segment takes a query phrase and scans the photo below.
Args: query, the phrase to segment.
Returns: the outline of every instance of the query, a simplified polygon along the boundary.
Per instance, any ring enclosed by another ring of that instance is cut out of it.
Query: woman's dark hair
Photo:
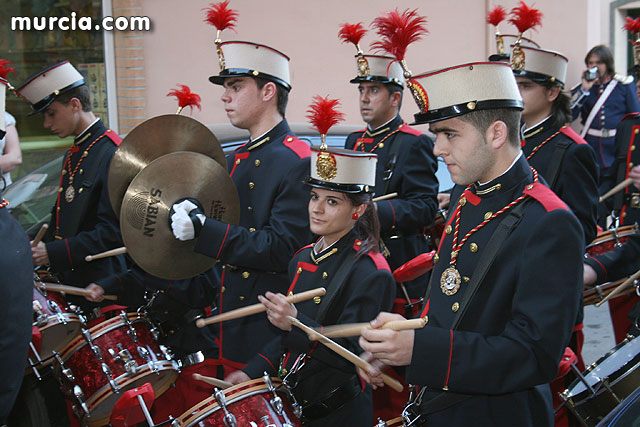
[[[363,204],[367,204],[366,209],[363,215],[359,217],[355,224],[355,228],[359,238],[363,241],[356,255],[356,259],[370,252],[380,252],[380,226],[377,213],[370,193],[365,193],[353,194],[345,193],[354,207]]]
[[[551,121],[550,125],[553,127],[560,127],[572,121],[571,104],[571,98],[569,94],[561,88],[556,98],[551,105]],[[550,89],[558,84],[556,83],[548,81],[540,84],[547,89]]]
[[[597,45],[590,50],[585,57],[585,65],[589,66],[588,63],[589,57],[593,55],[597,55],[601,61],[605,64],[606,68],[607,74],[611,75],[615,74],[614,63],[613,55],[611,51],[607,46],[603,45]]]

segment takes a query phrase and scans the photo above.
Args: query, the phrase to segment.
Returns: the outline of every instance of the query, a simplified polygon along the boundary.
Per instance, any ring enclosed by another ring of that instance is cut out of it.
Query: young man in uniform
[[[381,236],[389,253],[388,261],[392,271],[418,255],[431,250],[425,229],[434,220],[438,207],[437,199],[438,183],[436,176],[437,162],[433,152],[433,142],[424,134],[408,126],[399,115],[403,97],[404,80],[402,67],[394,58],[375,55],[364,55],[369,66],[369,70],[358,69],[358,75],[349,82],[358,85],[360,113],[367,125],[366,129],[352,133],[346,140],[345,148],[359,151],[375,153],[379,156],[376,171],[376,196],[397,192],[396,197],[376,203],[381,227]],[[405,284],[409,297],[415,301],[424,295],[426,280],[421,278]],[[402,305],[407,304],[405,296],[399,289],[397,299]]]
[[[285,293],[289,284],[287,274],[288,263],[297,250],[311,241],[305,202],[310,196],[302,181],[308,173],[310,150],[309,145],[295,137],[284,117],[290,88],[289,57],[274,49],[257,43],[232,41],[219,44],[223,58],[220,74],[209,78],[211,82],[223,86],[224,91],[221,99],[230,122],[235,126],[249,131],[251,139],[228,157],[228,168],[239,193],[241,211],[239,225],[227,224],[204,216],[194,203],[187,201],[173,205],[172,226],[174,235],[181,240],[198,239],[196,251],[217,259],[221,268],[219,303],[220,313],[257,303],[257,297],[269,291]],[[225,369],[225,374],[244,367],[249,359],[270,340],[277,335],[279,330],[267,322],[263,313],[216,324],[219,349],[219,362]]]
[[[115,132],[106,128],[102,121],[92,113],[88,88],[82,76],[67,60],[39,71],[16,90],[30,103],[35,113],[43,113],[44,127],[61,138],[74,137],[73,145],[65,155],[56,202],[52,210],[52,217],[45,239],[32,249],[34,266],[49,265],[53,272],[58,274],[63,284],[83,287],[99,278],[109,276],[125,269],[123,256],[109,257],[88,263],[84,260],[86,256],[123,246],[117,221],[109,201],[107,183],[108,168],[112,157],[121,140]]]
[[[416,331],[364,330],[359,344],[378,363],[405,366],[407,382],[418,386],[407,412],[408,418],[415,418],[434,426],[492,425],[501,426],[552,426],[553,412],[548,382],[554,378],[576,318],[582,278],[583,234],[580,224],[564,203],[540,181],[538,174],[530,168],[521,150],[519,133],[522,103],[511,67],[501,63],[473,63],[415,76],[414,80],[423,90],[422,111],[415,115],[416,123],[429,123],[436,136],[434,153],[443,158],[456,185],[452,193],[450,212],[421,315],[429,323]],[[371,324],[375,328],[401,316],[382,312]],[[367,380],[380,384],[376,369],[363,374]]]

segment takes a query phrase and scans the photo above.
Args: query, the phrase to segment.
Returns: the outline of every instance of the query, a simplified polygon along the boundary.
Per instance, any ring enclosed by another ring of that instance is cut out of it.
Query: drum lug
[[[108,365],[104,362],[101,364],[101,368],[103,373],[107,379],[111,388],[113,392],[117,394],[120,393],[120,389],[116,382],[112,379],[112,372]]]
[[[117,352],[113,349],[107,350],[114,360],[122,363],[125,369],[128,374],[133,375],[137,372],[138,367],[137,362],[133,358],[129,350],[124,348],[123,348],[122,344],[117,344],[119,351]]]
[[[103,360],[102,352],[101,351],[99,347],[93,343],[91,336],[90,331],[86,329],[82,329],[82,335],[89,345],[91,350],[95,357],[99,360]]]
[[[88,407],[84,400],[85,398],[84,394],[81,387],[79,385],[75,385],[73,388],[73,394],[78,401],[83,412],[88,416],[90,415]]]
[[[175,358],[171,349],[163,345],[161,345],[159,346],[162,353],[166,360],[172,360]]]
[[[386,422],[379,418],[378,417],[378,422],[375,427],[386,427],[388,426]]]
[[[59,306],[55,301],[51,300],[47,300],[47,302],[50,308],[55,314],[55,315],[59,322],[65,325],[69,322],[67,320],[63,315],[63,313]]]
[[[152,338],[156,341],[158,340],[160,336],[160,332],[158,328],[154,326],[154,327],[150,329],[150,331]]]
[[[233,414],[229,413],[226,407],[226,399],[223,391],[217,388],[216,388],[214,392],[214,396],[219,405],[223,410],[225,414],[224,419],[224,423],[226,427],[237,427],[237,422],[236,418]]]
[[[122,311],[120,314],[120,316],[123,322],[127,327],[128,328],[127,333],[132,339],[135,343],[138,343],[137,331],[136,331],[131,322],[126,312]]]
[[[159,371],[154,360],[152,359],[152,355],[154,356],[156,355],[149,351],[145,348],[139,345],[138,344],[137,349],[139,354],[141,358],[143,358],[147,363],[148,368],[149,367],[150,371],[159,375]]]
[[[270,422],[270,417],[267,415],[266,415],[262,417],[261,420],[264,423],[264,427],[277,427],[276,424]],[[289,425],[288,424],[284,424],[283,427],[289,427]],[[255,423],[251,422],[252,423],[255,425]]]

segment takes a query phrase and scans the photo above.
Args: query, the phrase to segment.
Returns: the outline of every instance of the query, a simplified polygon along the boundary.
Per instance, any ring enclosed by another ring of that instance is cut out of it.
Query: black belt
[[[355,374],[346,382],[340,386],[326,394],[324,397],[306,405],[302,405],[303,417],[309,420],[313,420],[325,417],[334,411],[340,408],[353,399],[361,392],[361,384],[359,379]]]

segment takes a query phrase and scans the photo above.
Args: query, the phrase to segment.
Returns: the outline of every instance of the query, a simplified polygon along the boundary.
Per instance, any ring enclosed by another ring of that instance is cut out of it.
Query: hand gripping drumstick
[[[629,185],[633,183],[631,178],[628,178],[626,179],[615,186],[610,190],[599,198],[599,202],[601,202],[613,195],[615,194]]]
[[[309,335],[318,336],[318,341],[350,362],[364,370],[368,370],[371,366],[370,364],[353,353],[311,328],[305,325],[297,319],[290,316],[286,317],[297,327],[301,329]],[[396,391],[401,392],[403,389],[403,385],[393,378],[381,372],[380,376],[383,380],[385,384],[389,386]]]
[[[196,321],[196,325],[201,328],[210,324],[234,319],[251,315],[266,311],[266,308],[263,304],[260,303],[249,306],[240,308],[224,313],[204,319],[200,319]],[[326,288],[317,288],[314,289],[285,297],[286,301],[290,303],[295,303],[313,298],[317,296],[321,296],[326,294]]]
[[[43,224],[39,231],[31,243],[31,247],[36,247],[43,237],[46,232],[48,228],[48,224]]]
[[[216,378],[200,375],[202,374],[194,373],[192,376],[193,379],[205,382],[221,389],[225,389],[230,387],[234,385],[233,384],[226,381],[220,380]]]
[[[85,261],[87,262],[91,262],[92,260],[109,257],[127,253],[127,251],[126,247],[121,247],[119,248],[118,248],[107,251],[97,254],[93,255],[89,255],[85,257]]]
[[[336,338],[360,336],[364,328],[373,329],[367,321],[363,323],[357,323],[337,325],[325,327],[321,330],[314,328],[314,331],[318,332],[318,334],[309,334],[309,340],[318,340],[320,332],[324,337],[331,338]],[[388,322],[381,326],[379,329],[391,329],[397,331],[423,328],[426,324],[425,318],[416,318],[418,319],[402,320],[396,320]]]
[[[614,289],[604,298],[599,302],[595,304],[596,308],[600,306],[607,301],[621,293],[627,286],[632,286],[634,282],[640,278],[640,270],[639,270]]]
[[[397,197],[398,195],[398,193],[396,192],[392,192],[394,193],[391,193],[376,197],[373,198],[372,201],[375,202],[381,201]]]
[[[47,291],[56,292],[61,292],[72,295],[89,296],[91,292],[83,288],[79,288],[71,286],[61,285],[52,283],[40,282],[38,285],[39,288]],[[103,295],[103,298],[107,300],[117,300],[117,296],[113,295]]]

